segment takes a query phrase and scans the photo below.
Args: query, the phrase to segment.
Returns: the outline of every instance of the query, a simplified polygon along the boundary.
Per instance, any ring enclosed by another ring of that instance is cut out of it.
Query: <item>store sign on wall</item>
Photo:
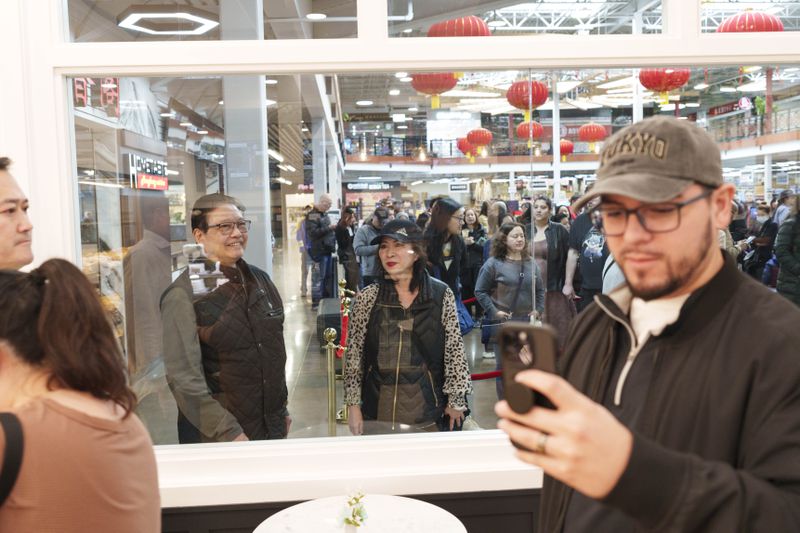
[[[347,183],[347,190],[356,191],[370,191],[389,190],[393,188],[393,186],[399,186],[399,183]]]
[[[450,183],[449,186],[449,192],[469,192],[469,184],[467,183]]]
[[[169,185],[167,175],[167,163],[164,161],[151,159],[134,154],[128,154],[127,161],[128,170],[131,180],[131,187],[134,188],[150,190],[167,190]]]
[[[84,107],[102,109],[108,117],[120,117],[119,78],[73,78],[73,104],[75,108]]]
[[[716,116],[725,114],[730,113],[736,111],[740,109],[740,102],[731,102],[710,108],[707,112],[707,116]]]

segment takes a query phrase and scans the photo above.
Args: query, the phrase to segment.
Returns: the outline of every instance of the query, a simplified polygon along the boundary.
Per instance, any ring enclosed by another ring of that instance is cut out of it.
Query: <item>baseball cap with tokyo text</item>
[[[580,209],[591,199],[604,194],[618,194],[649,203],[665,202],[673,199],[692,183],[696,183],[714,188],[721,186],[723,181],[720,151],[715,142],[708,133],[691,122],[670,117],[657,116],[640,121],[617,132],[606,142],[600,155],[600,166],[597,172],[597,180],[592,190],[578,201],[574,209]]]

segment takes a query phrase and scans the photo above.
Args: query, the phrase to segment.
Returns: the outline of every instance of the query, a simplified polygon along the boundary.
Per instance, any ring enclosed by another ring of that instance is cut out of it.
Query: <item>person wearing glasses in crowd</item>
[[[435,278],[445,282],[458,299],[461,295],[461,273],[468,269],[466,247],[461,232],[464,221],[464,209],[462,205],[450,197],[444,197],[437,200],[431,210],[431,218],[424,232],[429,272]]]
[[[535,407],[525,414],[516,414],[502,401],[496,407],[500,426],[521,449],[514,453],[523,460],[543,468],[545,473],[538,530],[550,532],[695,531],[800,531],[800,393],[800,310],[738,270],[735,261],[715,245],[717,229],[729,226],[734,185],[724,182],[719,148],[709,134],[691,122],[663,116],[643,120],[616,133],[603,148],[596,187],[577,204],[600,197],[599,211],[609,247],[625,275],[626,283],[610,294],[598,296],[576,320],[559,363],[560,376],[530,369],[517,375],[517,381],[548,397],[556,409]]]
[[[178,405],[178,436],[181,443],[210,442],[286,438],[291,422],[287,408],[287,390],[285,374],[286,354],[283,333],[284,312],[281,296],[267,273],[243,260],[251,221],[244,218],[245,207],[235,198],[221,194],[210,194],[197,199],[190,214],[194,239],[202,247],[205,257],[193,262],[167,289],[161,299],[161,312],[164,325],[164,354],[168,383]]]

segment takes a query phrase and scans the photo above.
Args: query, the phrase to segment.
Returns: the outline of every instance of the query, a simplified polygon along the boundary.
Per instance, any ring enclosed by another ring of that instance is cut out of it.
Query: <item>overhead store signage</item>
[[[73,103],[75,108],[86,107],[100,109],[104,111],[108,117],[120,117],[119,78],[108,78],[75,78],[72,80],[73,88]]]
[[[449,186],[449,192],[468,192],[469,190],[469,184],[467,183],[450,183]]]
[[[707,112],[707,116],[716,116],[725,114],[733,112],[739,110],[739,102],[733,101],[735,102],[730,102],[717,106],[710,108]]]
[[[347,183],[347,190],[354,191],[366,191],[389,190],[395,187],[399,187],[399,182],[392,182],[388,183]]]
[[[167,165],[166,161],[157,160],[133,154],[128,154],[127,163],[132,188],[151,190],[167,190],[169,185],[167,175]]]

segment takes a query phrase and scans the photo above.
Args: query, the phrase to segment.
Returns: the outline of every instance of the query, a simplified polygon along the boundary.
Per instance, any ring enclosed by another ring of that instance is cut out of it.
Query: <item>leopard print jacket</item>
[[[466,395],[472,392],[472,384],[462,338],[460,331],[453,292],[447,287],[442,308],[442,324],[445,329],[445,351],[444,356],[445,372],[444,393],[448,395],[449,407],[462,410],[466,409]],[[379,285],[375,283],[362,290],[357,296],[349,316],[346,361],[344,373],[345,401],[346,405],[360,405],[363,374],[363,351],[367,328],[372,310],[378,295]]]

